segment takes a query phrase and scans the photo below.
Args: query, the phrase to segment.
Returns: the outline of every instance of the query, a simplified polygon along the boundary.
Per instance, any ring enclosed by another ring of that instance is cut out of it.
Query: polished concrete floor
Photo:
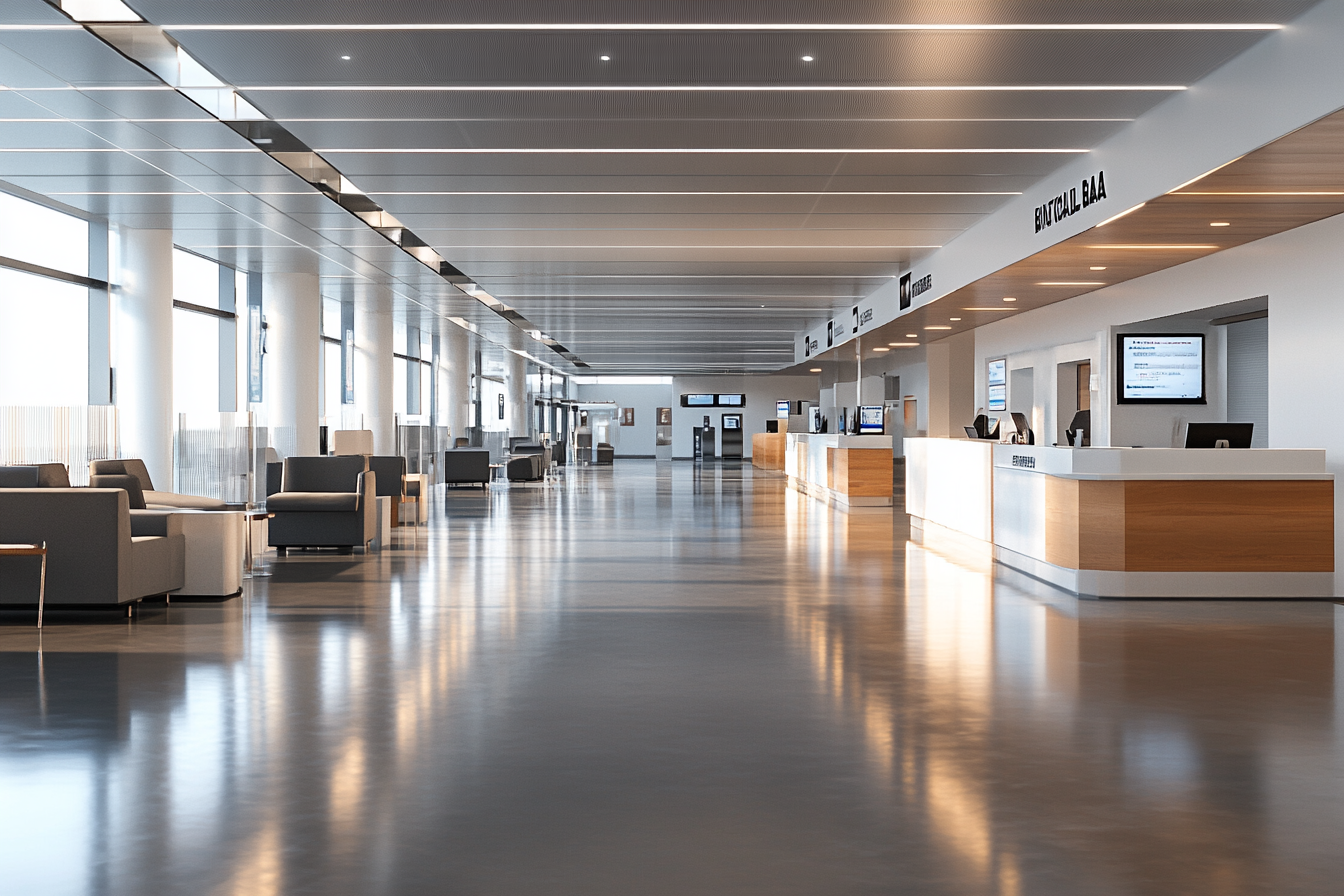
[[[429,894],[518,896],[956,894],[1344,894],[1344,613],[1333,603],[1085,603],[962,556],[908,543],[905,517],[887,510],[845,514],[787,490],[779,476],[738,467],[625,461],[613,468],[573,471],[555,486],[455,492],[434,504],[431,525],[401,532],[381,555],[287,557],[240,600],[146,607],[138,619],[54,614],[40,642],[27,615],[0,614],[0,894]]]

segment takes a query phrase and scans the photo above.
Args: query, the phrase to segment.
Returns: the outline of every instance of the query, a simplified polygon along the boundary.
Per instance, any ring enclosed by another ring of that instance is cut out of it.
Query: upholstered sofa
[[[132,475],[139,481],[147,509],[164,509],[229,510],[227,503],[218,499],[201,496],[179,494],[155,490],[145,463],[141,459],[123,458],[90,461],[90,476],[109,475]]]
[[[377,535],[377,475],[368,469],[368,458],[358,455],[329,457],[291,457],[284,460],[282,490],[267,499],[267,510],[275,514],[269,523],[269,542],[282,556],[289,547],[337,547],[348,550],[366,547]]]
[[[444,480],[447,485],[464,484],[478,484],[483,488],[487,488],[490,478],[490,455],[487,449],[456,448],[445,451]]]
[[[184,585],[185,540],[175,514],[167,512],[138,514],[133,522],[127,491],[120,489],[49,487],[27,488],[0,487],[0,543],[47,543],[48,558],[45,601],[49,605],[125,605],[146,597],[177,591]],[[0,604],[37,604],[40,563],[38,558],[6,558],[0,561]],[[0,481],[14,481],[6,474]]]

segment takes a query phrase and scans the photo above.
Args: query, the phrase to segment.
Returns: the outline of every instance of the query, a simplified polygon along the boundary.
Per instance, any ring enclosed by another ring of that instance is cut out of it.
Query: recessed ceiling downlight
[[[611,61],[611,56],[604,54],[599,57],[600,61],[607,62]]]
[[[813,62],[815,58],[811,55],[803,55],[801,58],[802,61],[807,62]]]

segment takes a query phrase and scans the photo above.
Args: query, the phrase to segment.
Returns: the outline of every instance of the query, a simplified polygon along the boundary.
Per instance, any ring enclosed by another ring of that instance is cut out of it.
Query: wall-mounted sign
[[[498,394],[498,419],[502,421],[505,419],[505,398],[503,394]]]
[[[656,408],[657,418],[657,426],[672,426],[672,408]]]
[[[631,407],[621,408],[620,415],[620,425],[624,427],[627,426],[633,427],[635,424],[634,416],[635,410]]]
[[[912,300],[932,289],[932,274],[928,274],[918,280],[913,280],[913,274],[908,272],[900,278],[899,306],[900,310],[905,310],[911,307]]]
[[[834,320],[829,320],[827,324],[827,343],[828,349],[834,346]]]
[[[1099,171],[1096,175],[1082,180],[1079,186],[1070,188],[1035,208],[1035,232],[1039,233],[1055,223],[1081,211],[1095,203],[1107,198],[1104,171]]]
[[[819,346],[819,344],[817,340],[809,336],[805,336],[804,354],[806,358],[810,358],[813,352],[817,350]]]

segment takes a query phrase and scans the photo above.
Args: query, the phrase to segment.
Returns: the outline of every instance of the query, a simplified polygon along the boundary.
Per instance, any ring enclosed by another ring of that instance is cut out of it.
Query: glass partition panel
[[[184,494],[207,496],[232,503],[245,503],[255,498],[259,478],[264,489],[264,475],[258,476],[257,446],[259,442],[252,413],[183,413],[178,415],[178,424],[175,436],[174,473],[175,491]]]
[[[9,269],[0,269],[0,405],[81,406],[88,402],[88,288]]]
[[[0,406],[0,465],[19,465],[57,462],[67,465],[72,486],[87,486],[89,479],[89,461],[120,456],[117,412],[114,406]]]

